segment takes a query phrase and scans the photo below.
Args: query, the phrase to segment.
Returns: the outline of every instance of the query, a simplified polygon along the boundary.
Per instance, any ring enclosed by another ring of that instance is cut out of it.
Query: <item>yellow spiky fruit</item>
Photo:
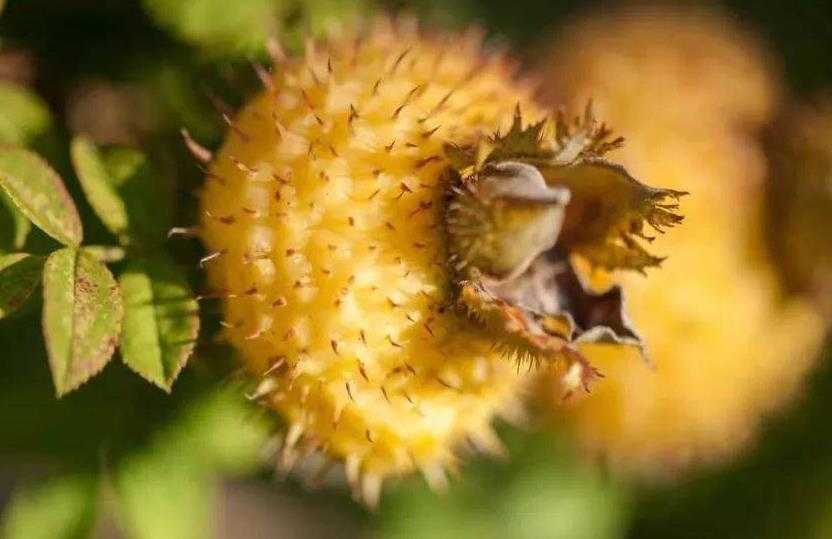
[[[564,404],[551,400],[553,379],[544,381],[540,394],[554,416],[574,431],[578,444],[593,454],[604,455],[617,470],[638,476],[658,477],[675,474],[697,462],[714,461],[734,454],[753,437],[763,416],[774,411],[796,391],[816,357],[821,336],[821,320],[803,299],[783,297],[776,273],[764,251],[761,200],[765,158],[752,133],[769,118],[777,86],[755,41],[717,13],[662,9],[593,17],[568,28],[546,58],[550,87],[563,90],[562,101],[576,103],[592,96],[599,113],[628,134],[628,145],[616,156],[635,172],[691,193],[681,206],[687,220],[670,241],[659,236],[654,250],[669,256],[660,270],[649,277],[621,275],[631,317],[642,332],[653,368],[641,362],[635,349],[627,356],[596,345],[583,349],[587,356],[606,376],[588,397],[573,398]]]
[[[344,36],[319,45],[308,44],[304,57],[279,60],[266,86],[234,119],[228,138],[212,162],[202,198],[201,236],[211,253],[205,262],[210,284],[223,296],[225,336],[239,351],[249,371],[262,378],[257,393],[284,418],[288,426],[282,458],[287,467],[298,454],[317,449],[346,464],[348,477],[365,501],[375,501],[383,478],[420,468],[431,483],[442,485],[445,469],[454,465],[453,449],[462,441],[493,452],[500,447],[490,427],[495,415],[513,407],[522,378],[463,317],[444,308],[449,279],[440,223],[444,192],[439,175],[447,165],[442,144],[508,128],[517,103],[531,119],[540,114],[530,97],[530,87],[513,79],[507,60],[482,54],[478,37],[425,36],[407,23],[378,22],[364,37]]]

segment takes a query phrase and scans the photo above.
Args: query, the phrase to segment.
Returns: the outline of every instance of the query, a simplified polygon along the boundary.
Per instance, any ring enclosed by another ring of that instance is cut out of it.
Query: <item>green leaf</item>
[[[282,44],[292,50],[302,50],[307,36],[324,37],[333,29],[360,20],[363,14],[372,11],[371,3],[365,0],[305,0],[301,2],[292,2],[291,8],[284,15],[280,35]]]
[[[131,238],[147,246],[157,246],[163,244],[172,225],[173,203],[175,182],[169,178],[164,176],[153,166],[144,153],[129,147],[117,146],[108,149],[104,154],[104,161],[111,178],[125,204],[128,214]]]
[[[173,183],[164,181],[142,152],[128,147],[118,146],[101,151],[86,137],[77,137],[72,144],[72,158],[75,169],[89,202],[107,228],[117,236],[122,243],[137,243],[148,246],[161,245],[171,225],[173,191],[169,188]]]
[[[97,483],[92,477],[72,476],[52,479],[43,484],[33,488],[16,490],[13,497],[4,514],[2,530],[2,539],[85,539],[93,529],[97,496]]]
[[[262,49],[265,44],[267,36],[275,32],[278,12],[291,3],[272,0],[245,0],[234,3],[233,7],[225,0],[180,0],[173,2],[166,0],[144,0],[143,4],[146,11],[156,23],[184,41],[217,53],[252,52]]]
[[[157,441],[160,445],[177,454],[184,455],[192,462],[199,462],[225,476],[241,476],[257,470],[263,465],[262,448],[275,428],[269,417],[254,414],[251,404],[240,397],[244,390],[241,384],[231,384],[215,390],[192,403],[182,417],[168,428]]]
[[[133,260],[119,278],[124,299],[125,313],[122,333],[121,352],[124,362],[145,379],[169,392],[172,384],[192,354],[199,331],[198,305],[181,271],[180,271],[165,255],[157,254],[143,260]]]
[[[21,253],[0,256],[0,320],[13,312],[25,302],[40,282],[44,261],[42,257]]]
[[[56,395],[60,397],[77,388],[101,370],[110,360],[117,344],[122,322],[123,309],[121,296],[116,282],[109,270],[90,254],[73,249],[62,249],[51,254],[47,259],[44,271],[44,297],[43,326]]]
[[[107,264],[112,264],[123,261],[127,255],[127,254],[124,248],[116,246],[96,245],[85,245],[80,248],[87,253],[100,262]]]
[[[41,99],[24,88],[12,83],[0,81],[0,143],[23,145],[28,145],[33,139],[49,130],[52,124],[51,115],[47,106]]]
[[[24,149],[3,144],[0,148],[0,186],[24,216],[46,233],[58,241],[68,246],[78,246],[82,242],[83,234],[82,226],[78,212],[59,175],[42,159],[36,154]]]
[[[601,477],[577,466],[556,468],[552,466],[542,469],[540,465],[518,471],[517,477],[506,488],[502,496],[498,522],[503,526],[504,532],[518,538],[611,539],[621,536],[620,531],[627,523],[627,513],[626,502],[616,488]]]
[[[71,145],[71,156],[74,168],[88,201],[105,226],[116,236],[120,236],[126,232],[128,225],[128,218],[127,211],[102,160],[100,153],[96,145],[88,138],[84,136],[78,136],[73,139]]]
[[[387,539],[438,539],[462,537],[482,537],[522,539],[610,539],[625,537],[630,525],[630,500],[622,486],[606,477],[595,464],[583,462],[576,457],[568,440],[541,433],[523,433],[515,431],[502,431],[502,436],[509,445],[510,460],[503,463],[480,461],[467,466],[464,481],[453,483],[447,495],[438,496],[418,481],[393,487],[385,495],[377,523],[380,537]]]
[[[122,244],[132,243],[147,246],[157,246],[164,242],[171,225],[173,192],[171,188],[173,183],[164,181],[142,152],[129,147],[117,146],[102,150],[85,137],[76,137],[72,143],[71,151],[74,168],[89,202],[106,227],[119,238]]]
[[[193,78],[195,74],[193,66],[175,62],[171,60],[167,63],[163,64],[157,62],[153,70],[145,74],[148,84],[152,86],[152,91],[160,98],[160,104],[166,111],[165,115],[171,128],[180,128],[186,125],[195,138],[205,143],[217,143],[222,134],[219,124],[213,120],[211,101],[206,96],[193,91]]]
[[[122,528],[131,539],[204,539],[212,536],[213,511],[216,494],[216,480],[210,471],[188,460],[188,456],[169,451],[151,450],[128,459],[118,472],[117,487]]]
[[[156,434],[149,445],[123,461],[116,474],[116,485],[120,503],[121,525],[131,539],[185,539],[210,537],[211,512],[216,499],[217,481],[222,478],[243,476],[258,471],[263,464],[261,448],[273,431],[273,426],[267,417],[254,415],[252,405],[240,397],[243,388],[237,384],[230,384],[201,395],[182,409],[177,417]]]
[[[25,244],[26,240],[31,229],[31,223],[18,210],[6,194],[4,190],[0,188],[0,252],[16,251],[22,249]]]

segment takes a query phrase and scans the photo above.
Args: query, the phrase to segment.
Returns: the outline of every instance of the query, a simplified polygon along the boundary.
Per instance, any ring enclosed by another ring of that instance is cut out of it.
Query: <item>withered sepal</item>
[[[645,268],[659,265],[663,258],[649,254],[640,241],[653,241],[644,231],[645,223],[659,233],[681,222],[677,201],[685,192],[650,187],[636,180],[624,167],[606,159],[605,154],[623,143],[603,124],[598,125],[590,106],[570,124],[561,113],[555,121],[524,126],[518,109],[509,132],[481,138],[467,145],[447,145],[449,190],[445,224],[452,267],[456,274],[455,300],[462,310],[496,337],[497,345],[521,360],[567,359],[572,366],[578,365],[584,385],[598,374],[577,350],[577,343],[588,342],[644,348],[641,338],[627,320],[622,289],[615,286],[598,293],[584,284],[570,261],[574,254],[605,270],[628,269],[644,273]]]

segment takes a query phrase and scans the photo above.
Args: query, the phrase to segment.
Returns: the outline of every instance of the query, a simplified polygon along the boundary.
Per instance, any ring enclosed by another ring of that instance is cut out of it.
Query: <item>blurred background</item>
[[[536,419],[524,427],[499,426],[509,451],[506,461],[473,459],[446,494],[435,494],[417,477],[387,487],[377,512],[366,511],[337,486],[310,488],[297,478],[277,479],[269,464],[273,419],[248,405],[234,376],[229,352],[209,338],[217,313],[206,312],[207,331],[196,355],[169,396],[115,365],[64,400],[55,400],[35,301],[0,324],[0,537],[12,539],[395,538],[522,538],[585,539],[695,537],[832,537],[832,372],[826,327],[832,313],[832,98],[832,4],[812,1],[636,4],[563,0],[236,0],[8,0],[0,13],[0,141],[26,145],[45,155],[78,194],[66,151],[71,134],[84,132],[100,144],[140,145],[172,186],[178,224],[194,222],[194,191],[202,181],[178,134],[183,125],[206,145],[217,145],[224,130],[213,105],[220,101],[236,105],[256,87],[250,59],[264,57],[265,36],[278,35],[290,50],[300,50],[304,36],[379,12],[406,11],[437,27],[482,26],[488,45],[511,45],[528,70],[536,70],[542,83],[541,99],[575,108],[593,98],[597,115],[629,140],[614,156],[649,184],[692,191],[681,207],[687,223],[657,241],[656,252],[670,256],[663,270],[627,281],[632,313],[645,335],[655,369],[636,361],[600,364],[607,377],[592,394],[560,402],[547,378],[539,381],[532,407]],[[181,265],[193,267],[201,254],[194,242],[175,240],[168,249]],[[110,242],[105,228],[90,218],[89,242]],[[26,243],[30,251],[46,250],[47,239],[34,230]],[[0,211],[0,238],[13,234],[13,227]]]

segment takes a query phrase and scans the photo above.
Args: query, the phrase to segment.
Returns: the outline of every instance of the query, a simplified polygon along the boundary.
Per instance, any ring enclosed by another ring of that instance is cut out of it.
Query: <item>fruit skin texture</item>
[[[421,469],[430,482],[441,487],[445,468],[454,466],[454,448],[463,441],[483,450],[500,450],[490,425],[496,414],[513,409],[524,377],[491,346],[491,339],[452,309],[444,308],[450,280],[440,223],[444,192],[441,173],[447,165],[442,145],[509,128],[517,103],[531,122],[543,116],[530,98],[530,86],[512,79],[510,65],[499,56],[483,56],[477,36],[451,37],[422,35],[411,25],[380,21],[363,37],[345,35],[326,44],[308,45],[304,57],[279,62],[266,86],[238,115],[221,150],[214,156],[202,198],[201,236],[209,251],[218,255],[205,263],[210,285],[223,295],[225,337],[236,347],[249,371],[262,379],[257,395],[283,417],[288,427],[281,458],[286,469],[299,454],[317,449],[346,464],[348,477],[364,500],[375,501],[383,477]]]
[[[822,333],[820,316],[804,299],[783,296],[778,277],[765,254],[761,204],[764,157],[751,132],[767,120],[777,93],[774,79],[756,44],[737,28],[714,13],[670,9],[600,17],[577,23],[565,33],[546,59],[549,87],[562,88],[561,100],[578,104],[592,95],[599,114],[629,136],[617,158],[639,176],[659,179],[664,185],[692,193],[681,203],[686,222],[669,239],[658,237],[652,248],[669,259],[646,280],[634,275],[622,275],[620,281],[628,295],[628,312],[644,337],[653,368],[640,361],[636,350],[625,356],[597,346],[583,349],[590,361],[606,375],[589,396],[570,399],[565,405],[553,402],[551,377],[541,384],[541,398],[557,421],[566,424],[589,454],[604,456],[617,471],[642,478],[660,478],[678,474],[695,463],[712,462],[733,455],[752,439],[763,416],[776,410],[795,393],[817,356]]]

